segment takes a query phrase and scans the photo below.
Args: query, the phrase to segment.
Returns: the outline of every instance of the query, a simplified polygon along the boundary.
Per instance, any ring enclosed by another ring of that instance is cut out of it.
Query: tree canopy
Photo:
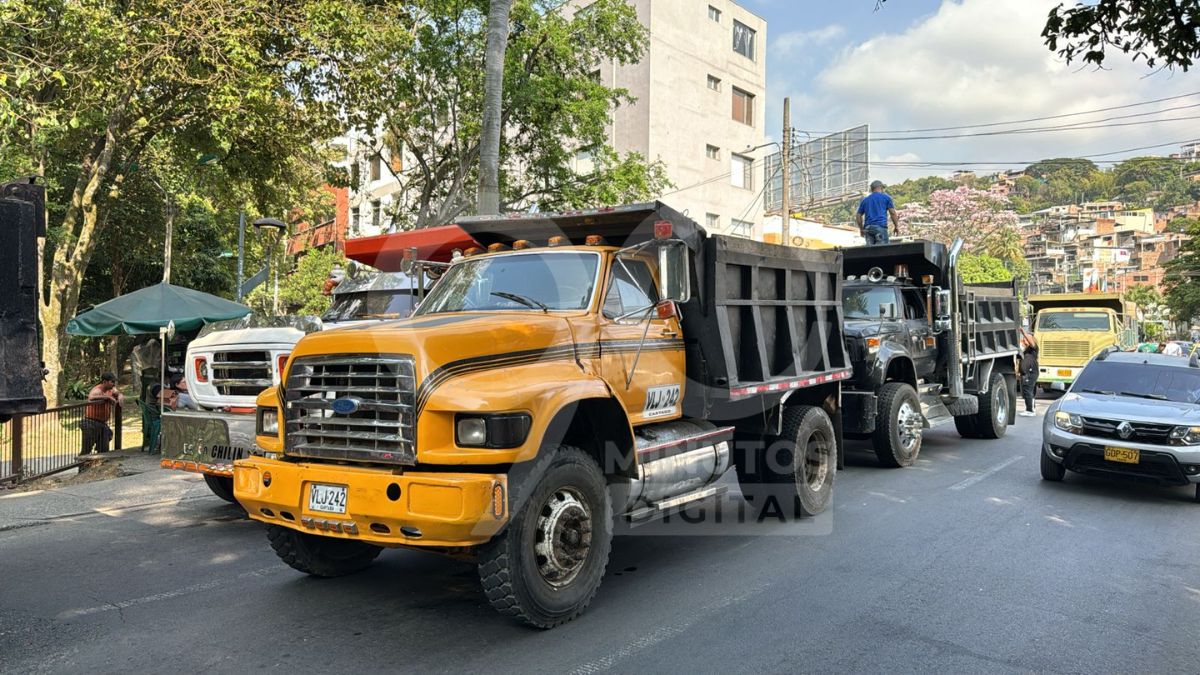
[[[1042,34],[1046,44],[1068,62],[1079,61],[1097,66],[1103,65],[1110,49],[1129,56],[1134,61],[1143,60],[1148,67],[1178,68],[1186,73],[1200,54],[1200,0],[1091,0],[1065,7],[1062,3],[1050,10]]]

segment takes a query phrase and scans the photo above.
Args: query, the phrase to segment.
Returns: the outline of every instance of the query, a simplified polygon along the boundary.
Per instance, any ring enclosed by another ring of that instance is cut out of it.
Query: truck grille
[[[1116,430],[1121,421],[1096,418],[1083,417],[1083,435],[1095,437],[1108,438],[1150,444],[1166,445],[1169,441],[1169,433],[1173,427],[1169,425],[1129,422],[1133,429],[1132,435],[1127,439],[1122,439]]]
[[[1046,359],[1052,359],[1061,358],[1077,360],[1086,360],[1091,356],[1090,345],[1087,341],[1074,341],[1046,340],[1040,346],[1040,356]]]
[[[285,384],[287,453],[292,455],[336,460],[414,465],[416,461],[415,446],[415,371],[413,357],[406,355],[341,355],[334,357],[301,357],[293,361]],[[334,401],[347,409],[343,412],[335,412]]]
[[[273,385],[271,368],[270,353],[266,351],[224,351],[214,353],[211,368],[211,382],[222,396],[256,396],[263,390]]]

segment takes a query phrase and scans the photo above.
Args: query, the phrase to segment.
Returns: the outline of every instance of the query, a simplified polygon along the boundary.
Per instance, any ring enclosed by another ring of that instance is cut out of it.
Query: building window
[[[360,231],[361,223],[361,212],[360,207],[356,205],[351,211],[350,221],[351,231],[356,233]]]
[[[733,24],[732,36],[733,40],[733,50],[738,53],[752,60],[755,60],[755,50],[756,34],[754,30],[743,24],[735,20]]]
[[[720,23],[721,19],[721,10],[709,4],[708,9],[708,16],[710,20]]]
[[[381,218],[382,212],[380,199],[371,201],[372,216],[371,220],[373,229],[374,227],[377,231],[381,224]]]
[[[729,233],[735,236],[749,238],[752,236],[754,223],[752,221],[748,221],[736,219],[732,219]]]
[[[378,151],[373,154],[370,160],[370,181],[378,181],[381,177],[381,157]]]
[[[714,231],[719,229],[720,218],[718,214],[710,213],[706,213],[706,226],[709,230]]]
[[[754,122],[754,95],[735,87],[732,90],[732,118],[736,121],[753,126]]]
[[[717,91],[721,90],[721,79],[710,74],[707,77],[707,86],[710,90]]]
[[[732,186],[751,190],[753,186],[752,173],[753,160],[749,157],[735,154],[731,154],[731,165],[730,182]]]
[[[720,152],[719,147],[710,144],[706,146],[706,157],[709,159],[718,160],[720,157]]]

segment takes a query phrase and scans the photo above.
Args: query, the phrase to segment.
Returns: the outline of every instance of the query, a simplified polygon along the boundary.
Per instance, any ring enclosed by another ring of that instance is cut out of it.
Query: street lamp
[[[261,231],[273,228],[276,232],[276,237],[270,249],[267,265],[273,277],[273,314],[279,315],[279,307],[278,260],[272,265],[272,259],[277,253],[278,246],[287,230],[287,224],[275,218],[261,218],[253,221],[253,226]]]

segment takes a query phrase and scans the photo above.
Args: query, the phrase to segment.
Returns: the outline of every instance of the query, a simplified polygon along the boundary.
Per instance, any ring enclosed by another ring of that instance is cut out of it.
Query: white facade
[[[332,140],[330,145],[341,158],[333,164],[346,169],[352,179],[348,199],[349,211],[347,237],[358,237],[371,236],[393,231],[392,221],[397,209],[402,207],[405,193],[404,186],[397,178],[402,172],[407,159],[402,152],[371,141],[363,135],[349,133]]]
[[[823,249],[827,248],[860,246],[865,245],[865,240],[855,226],[832,225],[805,219],[793,217],[790,222],[789,233],[794,246]],[[761,239],[770,243],[782,243],[781,227],[782,223],[782,216],[768,216],[765,220]]]
[[[765,135],[766,21],[730,0],[627,0],[651,35],[640,63],[623,66],[613,63],[601,64],[598,74],[602,85],[627,89],[637,102],[619,108],[612,114],[608,142],[618,153],[639,152],[649,161],[661,160],[674,187],[668,189],[661,200],[713,231],[761,239],[763,216],[763,159],[772,149],[763,147]],[[571,7],[585,7],[591,0],[572,0]],[[577,170],[587,171],[587,159],[579,158]]]

